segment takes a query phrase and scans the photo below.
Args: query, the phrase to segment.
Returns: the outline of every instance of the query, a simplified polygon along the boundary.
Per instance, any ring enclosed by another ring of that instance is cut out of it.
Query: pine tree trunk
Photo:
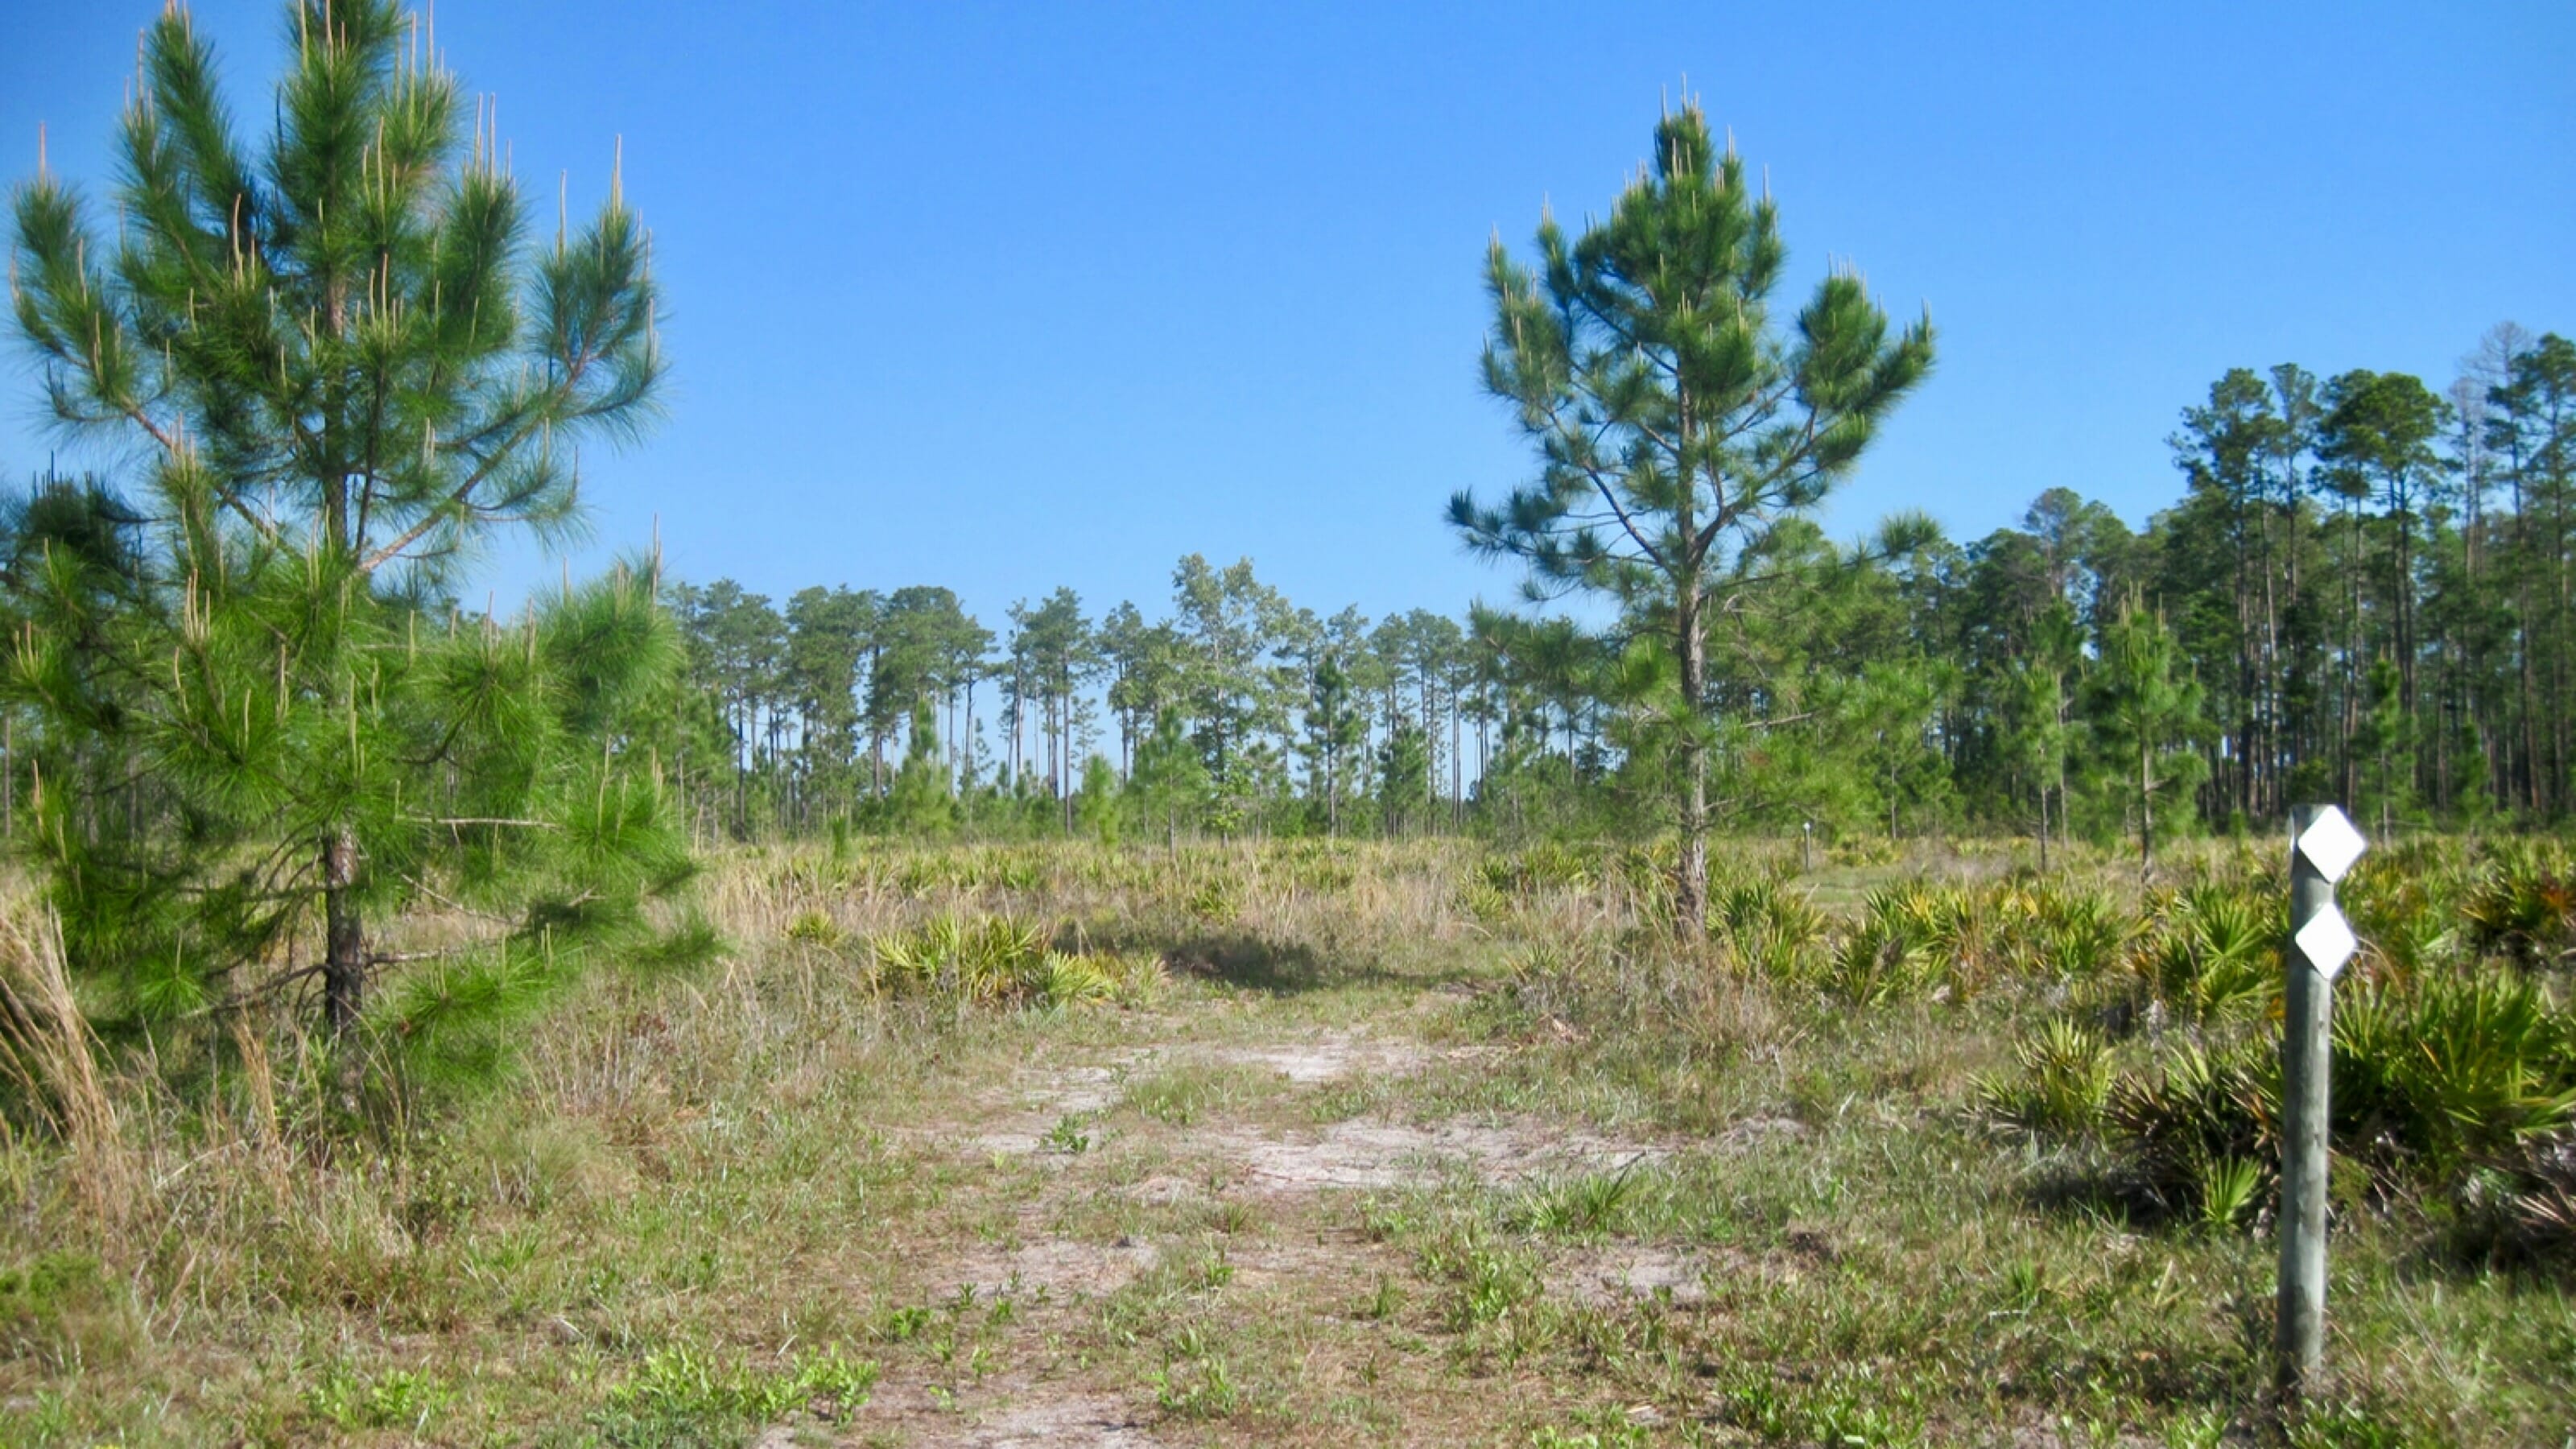
[[[2522,771],[2521,801],[2535,816],[2543,810],[2537,719],[2535,709],[2536,685],[2532,648],[2536,636],[2529,589],[2530,558],[2526,506],[2522,488],[2522,467],[2518,457],[2514,463],[2515,557],[2515,627],[2518,633],[2518,717]]]
[[[1450,828],[1453,835],[1463,827],[1463,760],[1461,748],[1463,741],[1459,697],[1453,686],[1449,701],[1451,786],[1450,811]]]
[[[1683,742],[1684,789],[1681,816],[1681,854],[1677,898],[1680,926],[1694,942],[1705,934],[1707,796],[1706,751],[1695,717],[1704,694],[1706,670],[1705,644],[1699,622],[1701,598],[1696,574],[1684,576],[1678,593],[1676,615],[1685,710],[1693,712]]]
[[[2361,643],[2362,583],[2366,565],[2359,504],[2354,502],[2347,507],[2350,524],[2350,543],[2346,563],[2350,578],[2347,596],[2347,623],[2342,687],[2341,736],[2339,771],[2339,795],[2350,800],[2357,792],[2359,773],[2352,746],[2359,724],[2359,689],[2363,674]]]
[[[2556,724],[2550,732],[2550,779],[2543,795],[2543,811],[2564,812],[2568,795],[2568,755],[2571,751],[2571,739],[2568,735],[2568,603],[2571,599],[2571,587],[2568,583],[2568,479],[2554,476],[2550,483],[2550,550],[2558,577],[2558,609],[2550,620],[2550,713]]]
[[[2141,860],[2140,869],[2141,881],[2147,880],[2151,870],[2153,837],[2151,747],[2147,740],[2145,727],[2142,720],[2141,729],[2139,789],[2140,795]]]
[[[326,925],[326,951],[323,974],[326,1022],[334,1040],[345,1040],[355,1031],[362,1010],[366,968],[363,922],[355,897],[359,857],[355,832],[343,825],[323,840],[322,851]]]

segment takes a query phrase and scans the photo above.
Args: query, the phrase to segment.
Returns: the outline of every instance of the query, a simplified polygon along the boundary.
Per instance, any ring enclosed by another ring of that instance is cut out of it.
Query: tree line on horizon
[[[2562,821],[2569,813],[2576,713],[2576,345],[2506,324],[2489,333],[2442,392],[2403,372],[2231,369],[2182,414],[2170,442],[2183,491],[2139,530],[2069,488],[2048,489],[2016,524],[1964,542],[1916,524],[1899,548],[1836,544],[1807,518],[1791,519],[1728,566],[1762,592],[1716,619],[1707,694],[1719,723],[1710,807],[1723,828],[1906,834],[1965,830],[2095,838],[2271,826],[2297,801],[2339,799],[2379,826]],[[1069,587],[1012,606],[997,631],[976,620],[946,587],[805,588],[780,606],[730,580],[665,587],[685,642],[690,718],[680,763],[701,830],[742,834],[851,827],[940,832],[1199,830],[1222,833],[1635,832],[1667,826],[1671,763],[1636,689],[1634,618],[1590,628],[1563,614],[1320,611],[1292,603],[1241,561],[1221,569],[1195,554],[1180,561],[1161,617],[1125,601],[1095,615]]]

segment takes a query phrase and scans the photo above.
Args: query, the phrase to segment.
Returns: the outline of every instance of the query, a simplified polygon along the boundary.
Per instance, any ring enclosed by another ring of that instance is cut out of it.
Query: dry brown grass
[[[73,993],[64,962],[59,924],[50,910],[21,900],[0,902],[0,1066],[66,1150],[63,1176],[81,1220],[112,1232],[132,1210],[141,1178],[136,1159],[126,1140],[123,1120],[98,1070],[95,1041]]]

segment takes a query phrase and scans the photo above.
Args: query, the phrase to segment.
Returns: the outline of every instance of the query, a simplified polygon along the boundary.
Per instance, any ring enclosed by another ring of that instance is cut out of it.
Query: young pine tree
[[[635,922],[643,893],[678,878],[687,864],[644,732],[665,723],[677,644],[646,567],[549,599],[515,624],[436,607],[472,548],[507,529],[551,536],[575,517],[578,440],[629,434],[647,418],[661,373],[645,235],[616,186],[589,227],[530,250],[517,185],[420,25],[385,0],[302,0],[287,7],[288,65],[253,151],[235,134],[207,47],[181,7],[167,8],[145,35],[138,88],[124,115],[115,233],[99,235],[75,191],[44,170],[13,193],[13,312],[63,426],[142,458],[137,486],[99,507],[129,547],[82,548],[56,530],[18,538],[2,689],[38,720],[43,791],[26,843],[48,874],[76,962],[121,984],[116,1007],[144,1022],[313,976],[335,1037],[372,1019],[369,979],[399,957],[381,930],[414,901],[445,900],[499,926],[448,952],[383,1016],[410,1041],[529,1000],[599,929]]]
[[[1352,763],[1365,747],[1368,731],[1367,714],[1354,700],[1349,677],[1336,652],[1325,652],[1314,667],[1304,719],[1311,791],[1322,796],[1328,837],[1338,837],[1341,799],[1349,790]]]
[[[1432,786],[1430,740],[1421,726],[1409,718],[1396,720],[1378,749],[1376,763],[1376,797],[1386,835],[1401,835],[1422,817],[1429,807]]]
[[[1541,459],[1539,476],[1490,509],[1463,492],[1451,500],[1450,519],[1477,551],[1524,560],[1533,591],[1595,590],[1651,621],[1668,643],[1682,715],[1673,725],[1681,851],[1679,922],[1692,938],[1704,930],[1710,739],[1710,636],[1730,560],[1781,521],[1813,507],[1854,467],[1881,420],[1930,370],[1934,346],[1928,318],[1889,336],[1888,318],[1849,269],[1833,269],[1784,335],[1769,307],[1786,258],[1771,198],[1755,194],[1738,155],[1719,151],[1696,103],[1658,122],[1653,160],[1622,193],[1609,216],[1570,239],[1552,216],[1540,222],[1536,270],[1515,262],[1498,239],[1489,248],[1486,279],[1495,314],[1484,362],[1487,389],[1511,404]]]
[[[2152,869],[2157,802],[2186,799],[2208,766],[2194,745],[2204,728],[2201,686],[2193,679],[2176,635],[2160,612],[2149,609],[2132,593],[2103,635],[2100,653],[2085,681],[2086,712],[2093,737],[2101,743],[2104,775],[2115,794],[2125,795],[2139,836],[2141,878]]]
[[[912,835],[944,834],[954,826],[955,804],[940,754],[934,705],[926,698],[916,702],[911,713],[906,752],[888,797],[887,816],[897,829]]]
[[[2035,797],[2037,838],[2041,871],[2049,869],[2049,803],[2052,795],[2058,799],[2061,840],[2064,836],[2066,765],[2073,748],[2068,678],[2081,664],[2080,635],[2072,607],[2058,597],[2033,622],[2027,655],[2010,664],[2004,705],[2005,751],[2015,773],[2029,784]]]
[[[1194,820],[1206,807],[1212,784],[1197,745],[1178,710],[1167,706],[1157,717],[1152,729],[1138,745],[1126,788],[1142,819],[1161,822],[1167,848],[1176,847],[1178,827],[1184,819]]]

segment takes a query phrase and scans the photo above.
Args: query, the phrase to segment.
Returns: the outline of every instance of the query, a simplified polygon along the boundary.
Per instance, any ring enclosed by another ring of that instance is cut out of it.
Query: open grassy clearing
[[[2273,1249],[2256,1203],[2206,1205],[2217,1171],[2177,1185],[2126,1168],[2104,1104],[2172,1038],[2223,1045],[2232,958],[2193,959],[2149,1004],[2208,1015],[2191,1029],[2114,1013],[2158,958],[2144,935],[2082,972],[2080,923],[2025,960],[2001,906],[1939,956],[1875,936],[1910,911],[1887,888],[2010,902],[2008,852],[1830,863],[1786,886],[1737,860],[1742,899],[1705,958],[1681,959],[1654,924],[1654,890],[1614,853],[1308,844],[1122,852],[1083,847],[726,856],[702,892],[732,951],[697,975],[601,979],[538,1026],[507,1083],[357,1135],[329,1129],[328,1090],[285,1041],[202,1101],[118,1075],[122,1151],[143,1189],[112,1225],[82,1227],[80,1166],[51,1142],[21,1136],[6,1149],[0,1436],[25,1443],[1098,1444],[2214,1443],[2246,1439],[2264,1413]],[[2571,1432],[2576,1334],[2565,1263],[2475,1228],[2451,1197],[2371,1183],[2358,1162],[2337,1219],[2332,1395],[2294,1430],[2303,1444],[2560,1444]],[[2069,1126],[2049,1131],[2049,1022],[2091,1033]],[[2104,868],[2081,889],[2126,911],[2136,894]],[[1017,922],[1022,940],[974,946],[989,921]],[[2564,1023],[2563,979],[2541,974],[2542,1004]]]

